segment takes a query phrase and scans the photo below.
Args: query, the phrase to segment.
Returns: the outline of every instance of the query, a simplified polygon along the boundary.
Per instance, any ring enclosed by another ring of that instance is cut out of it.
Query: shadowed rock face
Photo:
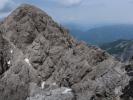
[[[132,100],[133,98],[133,59],[130,59],[130,61],[125,67],[125,71],[126,69],[127,74],[130,78],[129,84],[126,86],[125,85],[125,89],[124,87],[122,91],[124,93],[120,96],[124,99],[122,100]]]
[[[39,9],[33,6],[29,5],[21,5],[10,15],[2,22],[1,26],[1,38],[5,40],[9,46],[6,51],[4,48],[7,47],[6,44],[1,42],[2,44],[1,48],[3,52],[9,51],[6,56],[4,55],[1,56],[2,60],[0,63],[1,67],[0,72],[1,79],[0,77],[0,100],[44,100],[44,98],[47,100],[116,100],[120,99],[121,91],[128,83],[129,78],[125,73],[124,69],[122,69],[123,64],[117,61],[111,56],[105,52],[98,48],[86,45],[86,43],[78,42],[69,35],[66,29],[54,22],[51,17],[49,17],[46,13]],[[119,89],[120,92],[114,91]],[[64,89],[68,89],[65,91],[64,93]],[[45,89],[40,89],[43,87]]]
[[[0,36],[0,75],[1,75],[6,71],[7,71],[10,65],[8,65],[8,61],[10,60],[10,56],[8,54],[9,51],[7,50],[11,47],[9,47],[9,43],[4,39],[3,38],[1,33]]]

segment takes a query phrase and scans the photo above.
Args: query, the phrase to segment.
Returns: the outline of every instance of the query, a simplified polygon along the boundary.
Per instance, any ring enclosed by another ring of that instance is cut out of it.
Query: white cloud
[[[67,6],[74,6],[79,4],[84,0],[53,0],[56,2],[62,5]]]
[[[0,0],[0,9],[4,8],[7,3],[11,1],[7,0]]]
[[[0,0],[0,12],[1,16],[7,15],[13,8],[15,4],[13,1],[14,0]]]

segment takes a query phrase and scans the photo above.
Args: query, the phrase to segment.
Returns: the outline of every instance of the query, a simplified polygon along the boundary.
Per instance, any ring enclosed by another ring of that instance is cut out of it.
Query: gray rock
[[[25,100],[74,100],[74,96],[71,89],[70,88],[62,87],[59,88],[59,87],[55,85],[49,84],[46,83],[44,87],[42,90],[42,88],[37,86],[35,83],[31,83],[30,86],[30,97],[29,97]],[[46,86],[47,84],[47,87],[45,87]]]
[[[115,94],[115,90],[121,86],[120,92],[127,84],[128,86],[129,78],[126,74],[125,70],[123,68],[124,64],[116,60],[111,56],[99,48],[93,47],[81,42],[77,42],[74,38],[69,35],[68,31],[61,26],[54,22],[51,17],[41,10],[31,5],[26,4],[19,7],[12,13],[2,22],[0,26],[1,32],[1,37],[6,41],[9,46],[6,51],[4,48],[8,46],[2,43],[1,49],[3,50],[0,52],[6,52],[7,55],[2,55],[2,60],[0,68],[0,100],[61,100],[116,100],[122,94]],[[46,89],[40,89],[43,81],[49,84],[45,85]],[[72,91],[67,93],[61,93],[66,89],[72,89]],[[10,63],[8,69],[5,64],[7,64],[10,59]],[[56,86],[54,87],[50,85],[52,83],[56,83]]]

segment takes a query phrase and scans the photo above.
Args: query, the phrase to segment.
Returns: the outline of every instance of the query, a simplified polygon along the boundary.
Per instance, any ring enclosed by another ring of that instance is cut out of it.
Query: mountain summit
[[[19,7],[14,11],[1,23],[0,28],[0,100],[62,100],[117,100],[121,97],[126,100],[132,95],[127,95],[122,91],[126,85],[128,85],[129,78],[126,74],[123,64],[117,61],[111,56],[99,48],[89,46],[82,42],[79,42],[70,36],[66,29],[54,22],[50,16],[49,16],[43,11],[31,5],[26,4]]]

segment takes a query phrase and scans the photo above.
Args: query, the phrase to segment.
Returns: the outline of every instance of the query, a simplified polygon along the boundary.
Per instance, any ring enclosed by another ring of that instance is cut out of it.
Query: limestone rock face
[[[0,100],[121,100],[122,91],[128,84],[129,78],[126,74],[123,64],[117,61],[111,56],[104,51],[99,48],[93,47],[81,42],[76,41],[74,38],[69,35],[68,31],[61,26],[54,22],[50,16],[49,16],[43,11],[31,5],[24,4],[20,6],[3,21],[0,26],[0,42],[0,95]]]
[[[34,83],[30,83],[30,89],[31,93],[30,91],[30,97],[29,97],[25,100],[74,100],[74,94],[72,93],[72,89],[64,87],[57,88],[59,87],[55,84],[45,83],[43,88],[42,86],[41,88],[39,87]]]

